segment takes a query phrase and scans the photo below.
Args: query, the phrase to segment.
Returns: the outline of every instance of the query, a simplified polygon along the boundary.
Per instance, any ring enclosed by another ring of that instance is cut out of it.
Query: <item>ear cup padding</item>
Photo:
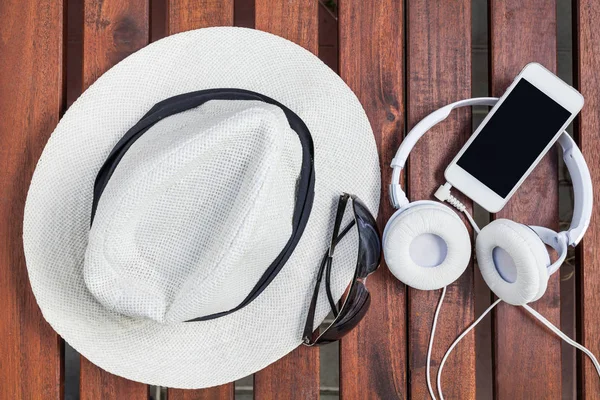
[[[392,217],[386,226],[383,241],[383,250],[387,266],[394,276],[407,285],[420,290],[432,290],[441,288],[455,281],[465,270],[469,263],[471,256],[471,243],[469,233],[460,217],[446,206],[432,202],[423,202],[423,204],[416,204],[405,210],[401,210]],[[433,234],[438,236],[446,243],[447,249],[446,257],[437,267],[424,267],[417,264],[410,255],[410,246],[413,240],[423,234]]]
[[[476,240],[476,251],[479,268],[485,281],[490,289],[502,300],[513,305],[523,305],[538,299],[543,295],[546,289],[548,280],[547,268],[550,264],[550,257],[544,244],[534,231],[524,225],[505,219],[499,219],[491,223],[482,229]],[[511,257],[516,267],[516,278],[514,282],[508,282],[502,278],[496,267],[493,257],[493,250],[497,247],[504,249]]]

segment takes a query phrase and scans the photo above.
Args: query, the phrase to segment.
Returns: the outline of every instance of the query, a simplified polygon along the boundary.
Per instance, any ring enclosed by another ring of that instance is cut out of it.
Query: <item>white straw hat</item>
[[[93,363],[114,374],[145,383],[179,388],[200,388],[222,384],[250,374],[281,358],[299,345],[319,263],[327,247],[339,195],[343,192],[356,194],[375,215],[379,205],[380,177],[377,149],[367,117],[356,97],[340,78],[312,54],[287,40],[259,31],[240,28],[209,28],[169,36],[135,53],[104,74],[68,110],[47,143],[33,177],[26,202],[23,233],[24,248],[31,285],[45,319],[72,346]],[[332,282],[334,295],[339,298],[352,278],[357,258],[357,236],[354,232],[336,246]],[[194,93],[210,97],[174,112],[171,107]],[[330,310],[325,295],[319,299],[315,320],[318,325]],[[122,146],[133,130],[142,126],[133,140]]]

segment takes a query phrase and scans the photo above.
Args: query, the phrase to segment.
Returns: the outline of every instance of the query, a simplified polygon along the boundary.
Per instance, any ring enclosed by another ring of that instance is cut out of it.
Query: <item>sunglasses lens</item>
[[[353,203],[357,226],[360,237],[358,259],[358,266],[357,277],[364,278],[374,272],[379,266],[381,259],[381,243],[380,236],[376,221],[368,209],[360,200],[356,198]]]
[[[345,301],[343,306],[335,320],[319,338],[317,344],[324,344],[339,340],[341,338],[353,329],[362,319],[368,310],[370,303],[370,295],[363,283],[357,281],[353,286]]]

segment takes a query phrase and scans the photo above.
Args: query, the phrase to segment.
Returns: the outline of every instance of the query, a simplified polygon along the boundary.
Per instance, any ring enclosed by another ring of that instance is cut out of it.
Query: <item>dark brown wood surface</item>
[[[389,163],[401,141],[404,131],[403,48],[403,2],[388,0],[373,2],[358,0],[344,0],[339,7],[339,63],[340,75],[355,93],[364,107],[373,129],[380,155],[380,163],[382,174],[382,192],[378,220],[381,230],[393,211],[388,199],[388,184],[391,178]],[[401,399],[408,398],[406,364],[406,288],[382,265],[378,271],[368,278],[367,284],[372,300],[369,312],[354,331],[343,339],[340,346],[340,383],[341,399]]]
[[[561,342],[520,308],[501,303],[495,311],[495,391],[497,400],[561,398]],[[554,0],[525,1],[519,0],[492,0],[490,4],[490,67],[491,95],[501,96],[507,87],[526,64],[533,61],[539,62],[552,71],[556,71],[556,4]],[[555,147],[544,158],[501,212],[495,218],[506,218],[522,223],[558,228],[558,192],[557,155]],[[544,297],[531,305],[558,327],[560,321],[559,273],[551,277]]]
[[[600,243],[600,221],[597,204],[600,200],[600,110],[600,40],[600,2],[593,0],[578,0],[574,11],[576,50],[575,54],[579,55],[576,66],[577,84],[578,88],[585,98],[585,104],[579,119],[577,137],[591,174],[594,190],[594,199],[595,205],[591,223],[581,246],[580,257],[579,280],[581,284],[580,299],[580,320],[582,344],[590,349],[596,356],[600,356],[600,253],[598,247]],[[585,357],[581,357],[581,367],[580,397],[586,399],[597,399],[600,395],[600,383],[592,363]]]
[[[23,252],[22,237],[23,212],[28,187],[38,159],[49,136],[55,127],[64,108],[63,41],[63,2],[59,0],[5,0],[0,3],[0,248],[0,399],[61,399],[63,375],[61,357],[61,339],[43,319],[30,287]]]
[[[149,9],[147,0],[133,0],[125,2],[117,0],[86,0],[84,4],[83,53],[83,90],[90,85],[107,70],[127,56],[148,44],[149,36]],[[80,374],[80,395],[82,400],[109,399],[147,399],[148,393],[147,385],[127,380],[113,375],[92,364],[85,357],[81,357]]]
[[[407,102],[407,122],[409,129],[434,110],[448,103],[470,97],[471,91],[471,0],[444,2],[433,0],[409,0],[407,4],[408,37],[407,60],[408,93]],[[471,114],[469,109],[463,108],[453,112],[446,121],[438,125],[418,142],[409,161],[408,186],[410,200],[433,199],[433,193],[444,181],[444,170],[471,133]],[[409,289],[409,324],[408,329],[410,390],[412,398],[428,398],[426,382],[426,356],[434,313],[442,290],[424,291]],[[474,292],[473,267],[470,263],[465,272],[455,283],[449,285],[438,323],[432,356],[432,378],[437,374],[437,368],[446,350],[452,342],[474,318]],[[446,398],[475,399],[475,349],[474,334],[469,334],[461,343],[459,348],[447,361],[442,383]],[[463,197],[463,202],[470,210],[472,204]]]
[[[234,20],[233,22],[234,26],[238,27],[255,28],[255,0],[234,0]]]
[[[170,35],[194,29],[215,26],[232,26],[234,18],[234,0],[169,0],[167,6],[168,15],[167,32]],[[234,398],[234,384],[232,383],[201,390],[190,390],[168,389],[168,398],[178,400],[207,400],[220,399],[225,400]]]
[[[323,3],[320,3],[318,9],[319,38],[318,42],[319,46],[318,54],[320,59],[334,71],[339,73],[338,58],[339,60],[339,49],[338,44],[339,38],[337,11],[338,10],[329,8]]]
[[[319,381],[320,375],[319,360],[319,349],[300,346],[291,353],[263,370],[256,373],[254,379],[254,391],[256,399],[313,399],[319,397]],[[318,2],[310,0],[285,1],[255,0],[255,28],[281,36],[298,44],[316,54],[318,50]]]

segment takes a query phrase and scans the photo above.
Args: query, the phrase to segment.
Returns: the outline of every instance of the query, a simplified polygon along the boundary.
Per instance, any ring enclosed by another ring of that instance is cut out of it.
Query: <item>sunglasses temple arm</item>
[[[314,344],[311,338],[314,331],[314,319],[320,286],[325,268],[327,267],[326,284],[326,290],[329,303],[335,316],[339,315],[330,287],[330,279],[332,259],[329,254],[333,255],[334,248],[356,223],[354,219],[338,234],[348,197],[341,196],[339,203],[331,242],[331,246],[329,250],[325,255],[323,259],[317,276],[317,280],[311,301],[303,334],[303,338],[306,345]]]
[[[339,311],[333,297],[331,290],[331,273],[332,259],[330,256],[327,261],[326,270],[326,286],[325,284],[327,297],[331,308],[335,318],[338,316]]]
[[[313,334],[314,328],[314,318],[316,310],[316,304],[318,299],[318,295],[325,267],[329,258],[328,254],[325,254],[318,272],[317,279],[315,287],[309,308],[308,314],[303,334],[303,338],[306,344],[310,343]]]
[[[339,201],[334,224],[329,251],[329,255],[332,256],[336,245],[337,244],[339,235],[338,235],[345,211],[346,205],[348,201],[349,196],[345,194],[341,196]]]
[[[333,241],[334,245],[337,245],[356,223],[355,220],[352,220]]]
[[[327,263],[326,270],[326,291],[328,300],[335,317],[337,317],[339,311],[335,301],[334,300],[331,290],[331,275],[332,259],[330,258]],[[355,220],[352,220],[333,241],[334,246],[338,244],[341,240],[350,230],[355,224]]]

